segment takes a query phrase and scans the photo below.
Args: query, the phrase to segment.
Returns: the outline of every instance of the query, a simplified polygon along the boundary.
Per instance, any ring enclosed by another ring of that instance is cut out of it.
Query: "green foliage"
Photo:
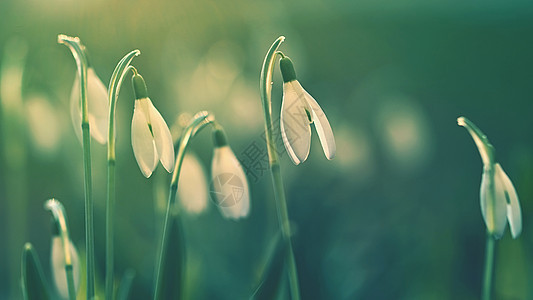
[[[23,248],[21,269],[22,275],[22,288],[23,298],[26,300],[47,300],[51,299],[49,289],[42,268],[39,258],[31,243],[26,243]]]

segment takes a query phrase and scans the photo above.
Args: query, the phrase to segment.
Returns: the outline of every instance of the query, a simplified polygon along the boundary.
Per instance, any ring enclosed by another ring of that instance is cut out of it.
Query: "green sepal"
[[[280,60],[280,68],[284,83],[296,80],[296,75],[294,67],[292,62],[290,58],[286,56]]]
[[[28,300],[32,300],[51,299],[49,290],[44,275],[40,261],[31,243],[26,243],[23,247],[21,268],[22,280],[22,287],[23,299]]]
[[[288,241],[282,238],[281,233],[278,233],[271,242],[268,260],[264,266],[262,274],[255,291],[250,298],[255,300],[270,299],[277,299],[283,286],[284,273],[285,267],[285,257],[287,257],[287,250],[289,252]]]
[[[224,131],[221,127],[217,127],[219,128],[214,129],[213,133],[214,145],[217,149],[218,148],[228,145],[227,138],[227,137]]]
[[[134,90],[135,98],[138,99],[147,98],[148,96],[146,84],[143,78],[140,74],[134,74],[132,78],[132,82]]]

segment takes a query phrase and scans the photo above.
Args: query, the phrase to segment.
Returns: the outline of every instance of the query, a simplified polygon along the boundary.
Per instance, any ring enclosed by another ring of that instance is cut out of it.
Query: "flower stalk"
[[[113,300],[114,288],[114,226],[115,204],[115,171],[116,155],[115,132],[115,119],[116,103],[119,95],[120,89],[126,75],[130,68],[134,68],[130,64],[134,57],[140,55],[140,50],[133,50],[124,56],[119,62],[115,68],[110,80],[108,98],[109,96],[109,115],[107,161],[107,190],[106,213],[106,267],[105,288],[106,300]]]
[[[87,288],[87,299],[93,299],[95,295],[94,287],[95,277],[94,242],[94,205],[92,197],[92,183],[91,160],[90,137],[90,131],[88,115],[87,90],[87,60],[79,37],[71,37],[62,34],[58,36],[58,43],[66,45],[71,51],[76,61],[80,82],[80,99],[82,115],[81,121],[83,150],[84,170],[85,207],[85,219],[86,255],[87,259],[86,268]]]
[[[507,222],[509,223],[510,231],[513,238],[517,238],[520,234],[522,229],[522,224],[521,209],[516,191],[511,181],[495,158],[494,149],[485,134],[472,122],[464,117],[459,117],[457,120],[458,125],[465,127],[472,137],[479,151],[483,164],[483,170],[482,181],[480,191],[480,201],[482,214],[487,228],[486,253],[481,295],[483,300],[490,300],[491,296],[493,278],[495,243],[504,234]]]
[[[288,213],[287,206],[276,145],[274,141],[274,135],[273,130],[274,126],[272,118],[272,103],[271,96],[273,72],[277,51],[285,37],[281,36],[276,39],[266,54],[262,67],[260,78],[260,89],[265,121],[265,130],[267,143],[267,147],[275,197],[278,217],[279,222],[283,239],[287,245],[288,249],[286,257],[287,261],[291,298],[294,300],[300,299],[300,295],[297,271],[291,239],[291,232]]]
[[[160,246],[159,257],[156,267],[154,294],[154,300],[162,299],[164,270],[166,263],[166,253],[168,246],[170,237],[171,227],[173,223],[178,221],[179,213],[177,210],[176,197],[179,176],[186,151],[190,141],[195,135],[207,125],[214,122],[214,117],[207,112],[201,112],[196,115],[190,123],[184,130],[178,144],[178,149],[169,189],[169,195]],[[180,294],[178,297],[182,295],[181,290],[181,282],[179,282],[178,290],[180,290]],[[183,241],[179,241],[180,246],[183,248]]]
[[[486,244],[485,260],[483,280],[482,291],[482,300],[490,300],[491,298],[493,270],[494,268],[495,244],[496,241],[492,235],[487,233]]]

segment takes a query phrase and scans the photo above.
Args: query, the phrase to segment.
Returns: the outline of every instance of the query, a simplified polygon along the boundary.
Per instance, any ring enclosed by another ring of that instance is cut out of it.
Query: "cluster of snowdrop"
[[[127,73],[133,72],[131,80],[135,96],[131,128],[131,142],[133,153],[142,175],[149,179],[160,162],[167,172],[172,174],[163,231],[160,239],[158,262],[155,268],[154,300],[164,298],[168,289],[174,289],[173,295],[181,295],[181,282],[169,287],[164,281],[167,256],[182,255],[183,251],[171,247],[184,247],[184,240],[176,234],[180,213],[176,206],[178,197],[185,212],[200,213],[207,207],[207,186],[200,161],[192,154],[186,152],[191,140],[206,126],[212,129],[214,149],[211,167],[211,195],[223,217],[236,220],[249,216],[251,204],[249,188],[245,173],[230,146],[224,129],[209,112],[201,111],[184,123],[180,135],[173,138],[166,121],[150,99],[145,80],[131,64],[133,58],[141,53],[136,49],[119,60],[107,89],[88,62],[84,47],[78,38],[59,35],[59,41],[69,47],[77,61],[78,68],[71,94],[71,113],[75,132],[83,146],[86,196],[86,211],[87,299],[94,299],[94,239],[92,231],[92,213],[90,159],[90,135],[96,142],[108,145],[108,196],[106,207],[106,299],[114,299],[113,236],[115,169],[115,108],[121,86]],[[309,157],[311,138],[311,124],[315,128],[327,160],[333,159],[336,152],[336,144],[332,129],[324,112],[317,102],[298,82],[292,60],[278,49],[285,38],[281,36],[272,44],[264,60],[260,82],[261,96],[265,117],[265,127],[272,181],[280,226],[280,239],[271,255],[273,263],[286,270],[292,299],[300,299],[297,273],[291,239],[291,231],[276,145],[273,140],[272,107],[271,90],[274,67],[278,57],[283,83],[283,95],[280,117],[280,129],[284,147],[295,165],[301,164]],[[515,188],[495,158],[493,148],[484,134],[468,119],[461,117],[456,121],[469,131],[480,153],[484,165],[480,193],[481,212],[488,231],[487,261],[485,270],[484,299],[490,297],[492,266],[491,248],[495,240],[501,238],[508,222],[513,239],[518,238],[522,229],[521,209]],[[45,208],[51,211],[54,219],[51,256],[51,265],[56,291],[51,292],[46,284],[40,264],[31,244],[25,244],[23,255],[23,291],[25,299],[34,299],[55,294],[64,299],[75,299],[80,285],[80,257],[69,236],[65,210],[59,201],[52,199],[45,202]],[[268,276],[281,276],[268,266],[252,297],[270,297],[272,287],[263,282],[280,282]],[[194,186],[182,185],[189,179],[188,172],[194,178],[200,178]],[[174,271],[177,277],[182,273],[182,269]],[[169,241],[173,238],[179,239],[176,244]]]
[[[127,72],[132,71],[132,84],[135,97],[133,115],[131,123],[131,142],[133,153],[141,172],[146,178],[150,178],[160,161],[166,171],[173,174],[171,184],[160,258],[168,244],[166,232],[176,215],[171,213],[177,198],[176,189],[182,162],[189,142],[203,127],[210,124],[214,137],[214,153],[212,163],[212,177],[220,183],[221,175],[229,174],[240,183],[240,190],[237,197],[229,202],[227,193],[234,193],[234,190],[228,190],[223,183],[213,195],[223,216],[232,219],[240,219],[249,215],[250,207],[250,195],[247,180],[239,162],[229,145],[223,128],[209,112],[201,112],[195,115],[177,140],[177,156],[175,156],[175,145],[169,129],[162,115],[156,108],[148,95],[148,90],[144,79],[130,63],[133,58],[141,53],[137,50],[130,52],[119,63],[112,77],[108,90],[98,76],[86,57],[85,48],[78,38],[59,35],[59,42],[68,46],[76,59],[78,67],[71,93],[70,109],[74,130],[84,149],[84,157],[86,172],[86,188],[91,189],[90,172],[90,136],[99,143],[108,145],[108,179],[109,191],[107,208],[112,210],[114,201],[115,127],[115,107],[119,91]],[[78,253],[69,237],[64,209],[59,201],[54,199],[47,201],[45,207],[53,213],[55,219],[52,240],[51,263],[56,292],[49,292],[45,284],[40,285],[46,290],[46,295],[55,294],[62,298],[74,299],[78,292],[80,277],[80,270]],[[108,211],[106,226],[108,238],[106,248],[106,272],[106,285],[109,280],[112,284],[106,286],[106,299],[114,299],[113,272],[113,227],[112,223],[113,214]],[[94,255],[90,247],[95,241],[87,239],[87,298],[94,298],[94,270],[91,266],[90,254]],[[24,257],[29,272],[34,271],[38,274],[42,274],[32,246],[27,244]],[[86,192],[86,227],[92,230],[92,212],[92,202]],[[32,280],[25,280],[25,295],[30,298],[34,289]],[[196,205],[188,203],[189,199],[182,197],[183,207],[190,207]],[[158,273],[163,268],[160,264],[156,269]]]

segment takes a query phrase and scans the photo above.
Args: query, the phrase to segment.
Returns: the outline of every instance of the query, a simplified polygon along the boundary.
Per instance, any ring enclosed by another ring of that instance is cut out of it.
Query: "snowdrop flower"
[[[51,253],[51,267],[53,275],[55,285],[59,294],[63,299],[69,299],[67,280],[65,268],[65,253],[62,242],[61,238],[58,233],[55,233],[52,238]],[[80,270],[79,255],[74,245],[71,240],[69,243],[70,247],[70,251],[73,270],[75,292],[79,290],[80,282]]]
[[[248,216],[250,209],[250,197],[247,179],[241,165],[233,152],[227,142],[226,135],[221,127],[217,127],[214,131],[214,156],[212,162],[212,188],[211,193],[221,213],[225,218],[238,219]]]
[[[284,145],[293,163],[297,165],[303,162],[307,159],[310,150],[311,132],[310,123],[314,124],[323,149],[327,159],[331,160],[335,156],[336,146],[332,130],[328,120],[326,116],[314,98],[305,91],[296,78],[295,72],[292,61],[288,57],[284,56],[280,62],[280,67],[284,83],[283,86],[283,99],[281,111],[281,132]]]
[[[55,285],[60,296],[64,299],[69,299],[69,288],[66,270],[66,266],[72,266],[72,278],[74,293],[78,291],[80,283],[80,266],[78,253],[69,237],[66,216],[63,205],[57,199],[48,199],[45,203],[44,207],[51,212],[54,218],[51,251],[51,267],[54,279]],[[68,254],[64,250],[68,248]]]
[[[91,135],[95,140],[101,144],[105,144],[107,140],[107,133],[109,114],[108,92],[104,84],[98,77],[92,67],[88,67],[87,72],[87,96],[88,114],[90,130]],[[71,116],[74,128],[77,136],[80,141],[82,140],[82,131],[81,127],[82,117],[82,113],[80,99],[80,82],[79,75],[76,73],[74,84],[71,93]]]
[[[147,178],[151,176],[159,161],[168,172],[171,172],[174,164],[174,149],[171,135],[168,127],[162,116],[154,106],[148,96],[145,81],[141,75],[135,73],[132,79],[136,99],[133,116],[131,131],[131,141],[135,157],[143,175]]]
[[[518,196],[514,187],[511,181],[502,168],[495,160],[493,147],[485,136],[476,125],[464,117],[459,117],[457,121],[459,125],[465,127],[471,135],[480,153],[483,163],[483,172],[480,193],[480,201],[482,214],[489,233],[499,240],[503,234],[508,221],[510,229],[513,238],[517,238],[520,234],[522,229],[521,211]]]

